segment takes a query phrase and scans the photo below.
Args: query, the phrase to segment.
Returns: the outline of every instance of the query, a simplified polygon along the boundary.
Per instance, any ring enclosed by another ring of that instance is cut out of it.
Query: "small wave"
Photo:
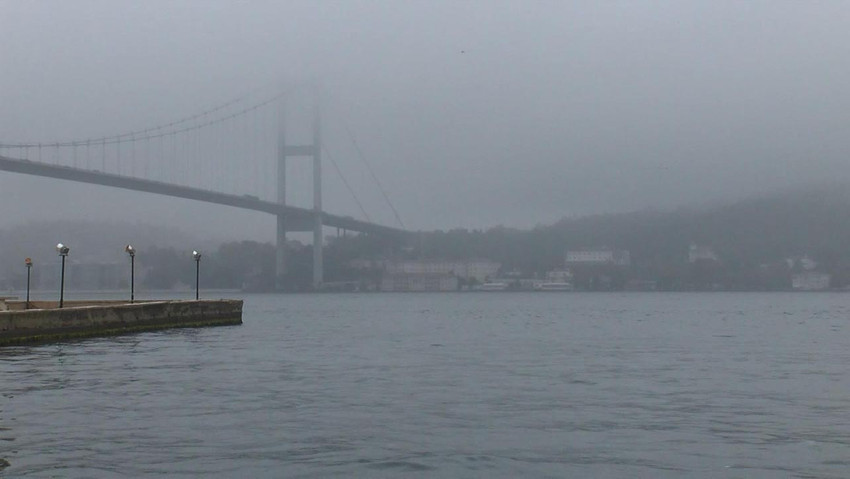
[[[384,461],[380,462],[367,463],[367,467],[380,470],[394,470],[410,472],[430,471],[436,469],[435,467],[410,461]]]

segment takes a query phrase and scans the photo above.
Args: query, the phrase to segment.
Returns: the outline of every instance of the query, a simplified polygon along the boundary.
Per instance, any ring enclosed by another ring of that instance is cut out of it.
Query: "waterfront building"
[[[805,272],[792,275],[792,289],[796,291],[819,291],[826,290],[830,287],[831,275],[812,271],[807,271]]]
[[[699,261],[718,261],[719,258],[711,247],[691,243],[689,247],[688,258],[688,263],[695,263]]]
[[[607,264],[619,266],[629,266],[631,263],[629,250],[616,250],[602,247],[604,248],[598,248],[575,250],[571,250],[567,251],[565,259],[567,265],[605,265]]]
[[[440,273],[390,273],[383,276],[381,282],[381,291],[390,292],[440,292],[457,291],[459,282],[457,277],[452,275]]]
[[[557,283],[571,283],[573,280],[573,275],[571,271],[567,269],[563,270],[558,270],[548,271],[546,274],[546,282]]]

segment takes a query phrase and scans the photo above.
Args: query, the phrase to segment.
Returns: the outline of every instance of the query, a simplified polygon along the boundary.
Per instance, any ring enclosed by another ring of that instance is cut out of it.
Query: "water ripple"
[[[0,350],[0,457],[11,464],[0,470],[0,477],[133,477],[161,475],[172,477],[394,477],[399,475],[423,477],[844,477],[850,462],[850,398],[845,391],[850,357],[843,335],[850,295],[718,294],[398,295],[249,296],[242,327],[177,330]]]

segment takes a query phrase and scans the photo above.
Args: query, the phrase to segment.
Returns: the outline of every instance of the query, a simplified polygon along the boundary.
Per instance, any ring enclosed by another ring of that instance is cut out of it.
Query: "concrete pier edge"
[[[149,301],[132,303],[122,302],[95,302],[87,305],[82,301],[71,307],[42,309],[19,309],[23,304],[9,303],[10,311],[0,311],[0,347],[46,343],[93,337],[110,336],[166,329],[234,325],[242,324],[242,300],[201,300],[197,301]]]

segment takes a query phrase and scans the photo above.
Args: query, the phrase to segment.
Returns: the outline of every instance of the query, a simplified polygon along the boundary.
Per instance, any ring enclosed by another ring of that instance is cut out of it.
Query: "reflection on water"
[[[154,475],[241,477],[390,476],[495,477],[845,477],[850,463],[850,399],[846,391],[850,353],[846,343],[850,294],[519,294],[468,294],[247,296],[244,326],[165,331],[39,346],[0,349],[0,456],[12,464],[0,470],[3,477],[101,477]]]

